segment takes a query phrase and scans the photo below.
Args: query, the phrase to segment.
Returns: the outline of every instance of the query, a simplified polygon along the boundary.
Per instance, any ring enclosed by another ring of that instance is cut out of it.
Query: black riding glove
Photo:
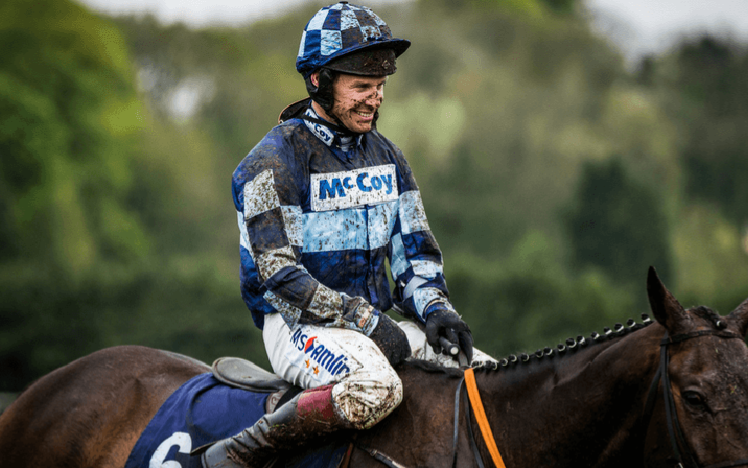
[[[384,313],[380,313],[377,325],[369,336],[379,348],[393,367],[412,355],[409,342],[406,335],[393,319]]]
[[[436,353],[442,353],[446,355],[450,355],[448,351],[439,342],[442,337],[446,339],[450,343],[459,346],[466,356],[468,363],[472,362],[473,348],[473,341],[471,332],[468,326],[460,317],[457,313],[443,309],[439,309],[432,312],[427,316],[426,325],[426,336],[428,344],[433,348]]]

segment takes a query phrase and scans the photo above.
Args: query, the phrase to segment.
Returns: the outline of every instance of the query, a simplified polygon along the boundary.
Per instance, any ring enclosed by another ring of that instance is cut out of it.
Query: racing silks
[[[369,335],[378,322],[378,310],[389,310],[393,303],[387,276],[387,259],[395,284],[394,298],[406,314],[424,321],[427,314],[438,308],[453,310],[449,303],[440,250],[427,222],[420,194],[412,173],[399,148],[375,130],[356,136],[342,136],[323,124],[310,107],[304,113],[314,121],[292,118],[273,128],[237,167],[232,180],[233,195],[240,230],[241,292],[257,326],[263,328],[264,314],[280,312],[291,329],[299,322],[353,329]],[[360,306],[364,299],[377,310]]]

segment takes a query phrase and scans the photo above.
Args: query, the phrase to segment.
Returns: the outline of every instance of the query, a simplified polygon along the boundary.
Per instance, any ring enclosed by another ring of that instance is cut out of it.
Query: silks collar
[[[279,124],[294,118],[302,119],[311,132],[328,146],[335,146],[340,147],[345,151],[350,147],[352,140],[348,140],[351,138],[355,139],[356,145],[360,145],[363,138],[363,134],[356,134],[323,119],[312,109],[312,102],[311,98],[306,98],[290,104],[282,111],[279,117]]]

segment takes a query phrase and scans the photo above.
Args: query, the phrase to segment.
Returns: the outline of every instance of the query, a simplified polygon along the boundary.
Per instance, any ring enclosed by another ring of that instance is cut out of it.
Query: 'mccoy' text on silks
[[[395,169],[395,165],[387,165],[336,173],[318,174],[311,174],[311,207],[313,211],[324,211],[396,201],[398,197]]]

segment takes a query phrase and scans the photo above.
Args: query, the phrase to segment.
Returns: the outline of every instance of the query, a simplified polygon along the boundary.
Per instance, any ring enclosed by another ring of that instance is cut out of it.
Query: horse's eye
[[[684,401],[689,405],[696,408],[702,409],[706,409],[706,401],[703,395],[697,392],[693,391],[685,391],[682,395]]]

